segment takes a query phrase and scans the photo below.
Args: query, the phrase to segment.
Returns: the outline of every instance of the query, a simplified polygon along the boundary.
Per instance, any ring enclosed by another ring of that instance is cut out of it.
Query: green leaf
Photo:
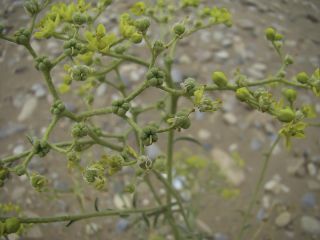
[[[201,147],[203,147],[203,144],[201,142],[194,138],[186,136],[181,136],[183,137],[179,137],[174,140],[174,144],[175,143],[179,141],[188,141],[192,143],[196,144]]]

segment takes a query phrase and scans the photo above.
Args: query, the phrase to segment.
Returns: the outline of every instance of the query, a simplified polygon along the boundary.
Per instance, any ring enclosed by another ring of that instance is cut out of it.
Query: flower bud
[[[123,117],[127,114],[126,113],[130,108],[130,104],[124,100],[122,99],[118,100],[114,100],[112,103],[112,109],[113,113],[117,114],[118,115]]]
[[[74,138],[80,138],[84,137],[88,135],[88,128],[85,124],[85,123],[80,122],[82,123],[76,123],[72,126],[71,133]]]
[[[33,150],[35,154],[36,154],[40,157],[44,157],[49,153],[50,149],[50,147],[48,143],[47,142],[47,141],[35,139],[33,142]]]
[[[165,80],[166,76],[165,72],[159,68],[157,67],[152,67],[148,72],[146,76],[148,84],[151,86],[157,87],[162,85]]]
[[[70,70],[70,75],[73,80],[78,81],[86,81],[89,76],[91,71],[89,67],[85,65],[74,65]]]
[[[249,88],[243,87],[239,88],[236,91],[236,97],[241,101],[245,101],[251,97],[251,94],[249,90],[247,89]]]
[[[276,32],[274,28],[269,27],[269,29],[268,27],[265,31],[266,38],[270,41],[274,41],[275,40]]]
[[[32,16],[39,13],[41,9],[39,4],[37,0],[26,0],[24,4],[24,7],[27,12]]]
[[[29,44],[30,36],[31,38],[31,33],[29,29],[26,29],[22,28],[20,29],[14,34],[15,40],[17,43],[18,44],[25,45]]]
[[[190,120],[187,112],[185,111],[181,111],[177,113],[176,113],[174,125],[176,126],[176,128],[188,129],[191,125],[191,121]]]
[[[304,84],[308,83],[309,79],[309,77],[307,73],[305,72],[300,72],[296,77],[297,81],[303,84]]]
[[[4,179],[8,178],[9,174],[9,170],[6,168],[4,168],[0,167],[0,180],[6,180]]]
[[[123,45],[120,45],[116,46],[114,50],[115,52],[115,53],[119,54],[123,54],[127,49],[127,47]]]
[[[165,48],[164,43],[162,41],[156,40],[153,45],[153,49],[155,52],[157,54],[161,53]]]
[[[284,61],[285,65],[287,66],[293,64],[294,62],[291,56],[290,55],[286,55]]]
[[[283,92],[283,94],[287,100],[291,103],[295,101],[297,97],[297,92],[293,89],[285,89]]]
[[[185,30],[185,26],[182,24],[176,24],[173,29],[174,33],[178,36],[180,36],[184,34],[186,29]]]
[[[227,78],[223,72],[217,71],[215,72],[213,72],[212,77],[213,82],[219,87],[226,87],[228,85],[228,81]]]
[[[16,233],[19,229],[21,225],[20,220],[17,218],[11,217],[13,218],[9,218],[5,220],[5,230],[6,234]]]
[[[144,145],[147,146],[151,145],[152,143],[157,142],[158,138],[157,133],[157,129],[156,127],[151,125],[148,125],[142,129],[141,139]]]
[[[36,64],[35,65],[36,69],[40,71],[44,71],[44,72],[48,71],[52,68],[52,64],[49,59],[48,57],[44,56],[40,57],[37,57],[35,60]]]
[[[84,13],[79,12],[75,12],[72,16],[73,23],[79,25],[81,25],[87,22],[88,18],[87,17]]]
[[[282,109],[278,112],[277,116],[280,121],[285,122],[291,122],[295,117],[295,113],[291,108],[287,107]]]
[[[26,172],[26,170],[25,166],[21,165],[23,164],[18,164],[20,165],[15,166],[14,171],[18,176],[21,176],[25,174]]]
[[[197,88],[196,80],[192,78],[187,78],[182,84],[182,86],[185,91],[189,96],[193,96],[193,95]]]
[[[278,33],[276,33],[275,36],[275,40],[278,41],[282,40],[283,39],[283,35]]]
[[[148,29],[150,25],[150,20],[147,18],[141,18],[143,19],[139,19],[135,21],[135,26],[138,30],[139,31],[143,33],[145,33]]]
[[[137,32],[135,33],[133,33],[130,38],[131,42],[135,43],[136,44],[141,43],[143,38],[142,34]]]
[[[33,173],[30,178],[31,184],[35,189],[36,191],[41,192],[45,186],[46,186],[48,182],[46,178],[44,176],[34,173]]]
[[[60,100],[56,100],[53,104],[50,109],[50,112],[55,115],[60,115],[64,112],[65,108],[65,107],[64,103]]]

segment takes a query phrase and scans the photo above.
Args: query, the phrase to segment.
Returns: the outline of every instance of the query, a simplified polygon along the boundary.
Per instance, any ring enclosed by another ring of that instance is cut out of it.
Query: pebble
[[[287,168],[287,172],[292,175],[299,177],[301,177],[305,176],[306,172],[305,165],[304,167],[305,163],[305,160],[302,158],[298,158],[300,159],[296,159],[294,165],[292,165]]]
[[[225,176],[229,182],[236,186],[240,186],[244,181],[245,180],[245,176],[244,172],[241,168],[237,166],[235,162],[228,153],[218,148],[214,148],[211,152],[211,154],[212,158],[219,167],[221,171]]]
[[[257,220],[262,221],[264,221],[268,219],[268,215],[265,209],[264,208],[260,208],[257,213],[256,216]]]
[[[32,116],[34,112],[37,107],[38,103],[38,101],[36,97],[31,97],[27,99],[22,108],[19,114],[17,119],[21,122],[26,120]]]
[[[30,229],[29,227],[27,232],[26,230],[26,238],[31,239],[44,239],[44,235],[40,227],[36,224],[34,224]]]
[[[288,193],[290,190],[287,186],[281,183],[282,178],[278,175],[274,175],[272,179],[266,183],[264,187],[265,191],[270,192],[271,192],[277,195],[277,194],[284,193]]]
[[[320,235],[320,221],[313,217],[309,216],[304,216],[301,218],[301,222],[300,222],[302,230],[307,233],[314,235]]]
[[[43,84],[39,83],[35,83],[37,84],[33,84],[31,89],[36,97],[38,98],[42,98],[46,96],[47,92],[46,89]]]
[[[183,75],[180,69],[179,69],[175,67],[173,67],[171,74],[172,72],[172,78],[174,82],[179,83],[183,81]]]
[[[278,216],[275,220],[275,222],[276,226],[281,227],[286,227],[291,221],[291,214],[288,212],[284,212],[279,215]]]
[[[236,124],[238,120],[237,118],[233,113],[229,112],[227,114],[226,112],[223,116],[223,119],[227,124],[232,125]]]
[[[226,235],[222,233],[215,233],[214,236],[214,240],[230,240],[230,238]]]
[[[126,219],[122,218],[118,220],[116,224],[116,231],[117,233],[121,233],[125,231],[129,225],[129,221]]]
[[[239,26],[245,30],[249,31],[253,31],[255,28],[255,23],[252,21],[248,19],[238,19],[237,24],[238,22]]]
[[[251,150],[256,151],[260,150],[262,146],[262,142],[258,139],[254,138],[251,140],[250,146]]]
[[[94,235],[99,231],[100,227],[95,223],[88,223],[90,224],[86,224],[85,229],[86,234],[89,235]]]
[[[179,58],[179,62],[183,64],[190,64],[191,62],[191,60],[189,56],[185,54],[184,54]]]
[[[303,195],[301,200],[301,204],[303,208],[315,208],[317,204],[317,200],[315,194],[311,192],[308,192]]]
[[[19,144],[20,145],[15,146],[13,150],[13,154],[15,155],[20,154],[24,151],[25,147],[23,145]]]
[[[146,148],[146,152],[147,156],[151,159],[155,159],[156,158],[161,154],[161,150],[159,146],[155,144],[153,144],[147,147]]]
[[[27,128],[26,126],[18,123],[10,122],[8,124],[0,128],[0,139],[3,139],[10,136],[15,134],[18,133],[25,131]]]
[[[211,136],[211,134],[209,130],[205,129],[201,129],[198,131],[198,135],[199,139],[204,140],[208,140]]]
[[[317,174],[317,169],[315,165],[316,164],[310,163],[307,165],[308,174],[311,176],[316,176]]]
[[[96,90],[96,95],[97,97],[101,97],[104,96],[107,90],[108,86],[106,83],[102,83]]]
[[[230,56],[228,52],[224,50],[222,50],[217,52],[216,51],[215,56],[217,60],[223,62],[229,59],[229,55]]]

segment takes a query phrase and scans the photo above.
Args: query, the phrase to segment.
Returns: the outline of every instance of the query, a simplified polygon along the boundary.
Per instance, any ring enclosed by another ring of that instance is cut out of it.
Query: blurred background
[[[241,224],[241,213],[248,204],[260,171],[264,153],[276,136],[281,124],[271,117],[250,109],[236,100],[233,93],[222,92],[211,94],[213,99],[220,98],[224,101],[222,111],[211,114],[194,114],[192,128],[178,134],[180,136],[190,136],[199,140],[200,144],[182,142],[176,143],[175,162],[176,172],[174,182],[175,188],[180,191],[186,200],[193,198],[193,207],[198,227],[214,240],[230,240],[235,238]],[[234,25],[230,28],[219,26],[204,30],[181,42],[178,48],[173,71],[174,81],[180,82],[187,77],[193,77],[203,83],[209,82],[212,71],[223,70],[231,79],[237,68],[253,79],[262,79],[276,72],[280,66],[280,60],[264,36],[264,28],[272,26],[285,36],[284,51],[294,57],[294,64],[288,69],[288,76],[293,76],[302,70],[310,74],[320,65],[320,0],[315,0],[237,0],[201,1],[208,6],[224,6],[232,12]],[[258,204],[252,217],[253,226],[247,232],[251,239],[320,239],[320,128],[308,128],[306,139],[293,140],[292,150],[288,151],[282,141],[273,154]],[[23,48],[0,40],[0,156],[19,153],[30,148],[26,135],[41,136],[51,117],[49,111],[52,101],[41,75],[34,68],[33,60]],[[122,193],[123,188],[132,178],[132,172],[125,169],[110,186],[108,192],[100,193],[87,186],[76,173],[72,174],[66,167],[66,158],[58,154],[49,154],[45,159],[34,158],[30,165],[31,169],[46,176],[55,191],[44,194],[35,193],[26,178],[13,176],[0,191],[0,203],[12,203],[20,205],[24,216],[45,216],[94,210],[94,199],[99,198],[100,208],[119,208],[130,205],[132,196]],[[132,219],[114,217],[77,222],[67,228],[61,223],[33,226],[22,239],[129,239],[147,239],[167,231],[161,227],[147,230],[144,223],[132,225]],[[29,16],[23,11],[22,0],[1,0],[0,18],[10,33],[27,23]],[[113,31],[120,13],[128,9],[135,1],[122,1],[118,0],[99,18],[109,31]],[[140,82],[146,71],[135,64],[124,63],[119,70],[129,87]],[[52,40],[44,41],[33,40],[32,45],[36,51],[56,56],[62,51],[61,42]],[[111,88],[102,84],[95,89],[95,107],[101,107],[109,103],[116,96]],[[71,123],[67,120],[62,120],[51,138],[53,142],[68,139]],[[153,206],[154,201],[145,184],[139,185],[139,204],[144,207]],[[298,102],[314,104],[316,112],[320,114],[320,102],[309,92],[300,90]],[[83,109],[84,103],[78,98],[67,94],[63,97],[68,108],[75,112]],[[124,124],[116,118],[100,119],[98,121],[105,129],[120,131]],[[148,154],[153,157],[164,151],[165,140],[148,147]],[[137,104],[155,100],[153,93],[147,91],[137,99]],[[56,84],[62,83],[63,67],[54,72],[53,79]],[[97,150],[83,156],[88,159],[95,159],[101,153]],[[154,118],[154,113],[150,112],[141,121],[145,122]],[[159,191],[163,194],[164,190],[159,185]],[[164,239],[171,239],[166,234]]]

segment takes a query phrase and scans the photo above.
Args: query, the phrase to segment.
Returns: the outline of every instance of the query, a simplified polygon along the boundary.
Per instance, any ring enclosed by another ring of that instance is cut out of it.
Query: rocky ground
[[[233,14],[234,26],[230,29],[219,27],[203,31],[186,41],[178,48],[177,61],[173,70],[174,78],[178,83],[188,76],[193,76],[203,82],[209,82],[211,71],[219,69],[226,72],[231,76],[237,67],[254,79],[261,79],[280,68],[279,61],[275,53],[264,38],[264,29],[272,25],[285,35],[285,50],[294,57],[295,63],[289,70],[289,76],[303,70],[311,74],[320,64],[320,2],[316,0],[303,1],[297,0],[241,0],[237,1],[223,0],[215,0],[215,4],[229,8]],[[271,117],[252,111],[239,102],[229,93],[216,94],[212,97],[220,97],[224,102],[222,112],[211,115],[196,114],[192,128],[180,134],[196,137],[203,143],[204,147],[198,147],[188,143],[177,143],[177,150],[188,153],[187,148],[213,162],[224,172],[233,189],[240,189],[239,195],[227,200],[216,191],[217,184],[215,176],[195,187],[197,192],[196,205],[198,213],[197,224],[216,240],[233,240],[237,234],[241,220],[239,212],[248,204],[262,165],[262,153],[268,148],[275,137],[280,125]],[[311,127],[307,132],[307,138],[293,142],[292,150],[288,152],[282,143],[277,147],[270,163],[259,204],[256,208],[252,226],[249,230],[250,239],[320,239],[320,129]],[[49,120],[48,108],[52,101],[39,73],[34,70],[32,61],[22,48],[0,41],[0,140],[0,155],[19,153],[29,147],[25,134],[40,135]],[[146,239],[145,233],[141,236],[133,230],[127,231],[129,223],[127,219],[114,219],[78,222],[66,229],[60,224],[34,226],[23,239],[123,239],[124,234],[129,239]],[[34,193],[25,178],[14,178],[0,190],[0,203],[12,202],[22,206],[27,216],[39,216],[80,211],[74,196],[65,194],[57,199],[53,194],[42,195]],[[65,168],[65,160],[58,155],[45,160],[35,158],[30,165],[34,170],[46,175],[58,191],[65,191],[75,184]],[[122,176],[119,185],[111,189],[116,195],[92,193],[83,200],[85,209],[92,210],[95,197],[99,197],[102,207],[118,207],[124,203],[117,191],[129,178]],[[22,24],[28,18],[21,10],[21,1],[2,0],[1,18],[11,26]],[[121,70],[130,85],[139,80],[144,71],[133,64],[124,64]],[[33,41],[33,46],[38,50],[57,54],[57,43],[49,41],[45,44]],[[298,101],[315,104],[317,113],[320,114],[320,101],[307,92],[301,92]],[[97,90],[97,105],[102,106],[111,100],[104,97],[111,90],[102,84]],[[62,121],[52,139],[57,140],[66,136],[64,132],[69,128],[70,122]],[[185,196],[191,195],[183,187],[185,179],[178,176],[175,180],[175,187],[183,192]],[[81,103],[72,98],[66,98],[67,106],[74,111],[80,108]],[[152,199],[146,193],[141,200],[143,206],[152,205]],[[149,154],[153,155],[159,153],[163,142],[149,149]],[[116,13],[107,13],[101,20],[106,22],[116,17]],[[148,100],[153,98],[152,93],[146,93],[143,97]],[[129,4],[119,3],[116,8],[125,8]],[[54,80],[59,83],[59,71]],[[235,161],[235,154],[240,157],[241,161]],[[112,124],[117,128],[117,122],[113,120]],[[146,192],[142,185],[141,192]]]

